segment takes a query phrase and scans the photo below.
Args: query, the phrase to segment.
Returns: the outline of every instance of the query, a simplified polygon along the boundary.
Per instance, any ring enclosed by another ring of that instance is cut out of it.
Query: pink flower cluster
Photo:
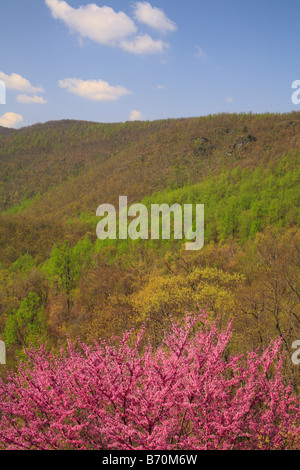
[[[225,353],[232,334],[232,324],[225,330],[219,331],[215,323],[209,323],[205,314],[200,316],[188,315],[182,324],[173,323],[162,345],[154,351],[151,346],[142,346],[143,332],[132,343],[132,331],[126,334],[116,342],[99,342],[91,346],[70,342],[56,354],[47,352],[44,346],[27,351],[27,360],[0,382],[0,447],[4,449],[25,449],[134,450],[178,450],[285,449],[298,443],[300,409],[298,397],[293,396],[291,387],[284,384],[280,354],[280,341],[273,342],[264,353],[252,352],[245,356],[230,357]]]

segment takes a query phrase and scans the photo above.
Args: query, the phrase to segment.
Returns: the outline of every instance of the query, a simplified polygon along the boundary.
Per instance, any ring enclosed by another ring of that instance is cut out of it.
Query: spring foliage
[[[103,341],[90,346],[80,343],[69,343],[67,348],[62,347],[59,353],[48,353],[44,346],[27,350],[25,360],[0,383],[0,440],[4,449],[32,449],[155,450],[177,450],[282,449],[293,448],[298,443],[300,410],[299,399],[294,396],[291,388],[284,383],[282,372],[281,341],[277,340],[261,353],[251,352],[244,356],[230,357],[227,349],[232,333],[232,323],[225,329],[219,330],[215,323],[209,322],[206,313],[196,315],[187,315],[184,322],[178,324],[173,321],[160,346],[155,350],[144,341],[144,330],[135,335],[131,330],[123,336],[110,342]]]

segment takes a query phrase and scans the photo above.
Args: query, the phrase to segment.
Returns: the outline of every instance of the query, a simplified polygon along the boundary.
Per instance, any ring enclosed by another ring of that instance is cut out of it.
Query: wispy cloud
[[[31,93],[39,93],[44,91],[43,87],[39,86],[36,87],[31,84],[30,81],[20,75],[16,73],[12,73],[11,75],[8,75],[3,72],[0,72],[0,79],[3,80],[7,88],[8,89],[15,90],[20,92]]]
[[[0,126],[6,127],[8,128],[12,128],[16,127],[24,121],[23,117],[22,115],[11,112],[7,113],[6,113],[0,117]]]
[[[112,86],[107,82],[99,79],[97,80],[83,80],[75,78],[67,78],[58,82],[60,88],[64,88],[70,93],[72,93],[83,98],[95,101],[115,101],[123,96],[132,94],[133,93],[122,86]]]
[[[167,17],[163,10],[159,9],[160,8],[153,7],[147,2],[137,2],[135,5],[135,17],[137,21],[145,24],[157,30],[162,33],[173,32],[177,30],[177,25],[171,20]]]
[[[230,96],[226,96],[225,99],[226,102],[229,103],[233,103],[234,101],[234,99]]]
[[[137,36],[133,39],[128,41],[121,41],[120,47],[124,50],[133,54],[141,55],[146,54],[150,54],[161,53],[170,46],[161,40],[156,40],[152,39],[149,35],[143,35],[141,36]]]
[[[203,59],[207,57],[207,54],[206,53],[200,46],[196,45],[195,48],[196,49],[195,54],[194,54],[196,58],[203,58]]]
[[[25,104],[46,104],[47,102],[42,96],[34,95],[21,94],[16,97],[17,102]]]
[[[76,33],[79,37],[80,44],[85,37],[101,45],[119,47],[125,51],[134,54],[154,54],[163,52],[169,45],[161,40],[155,40],[147,34],[139,34],[137,25],[133,19],[123,12],[116,12],[111,7],[105,6],[100,7],[95,4],[90,4],[74,8],[70,6],[67,2],[59,0],[44,0],[54,18],[62,21],[69,29],[72,33]],[[153,7],[147,2],[137,2],[134,8],[135,19],[151,27],[164,34],[168,32],[175,31],[177,28],[176,24],[169,20],[162,10]]]

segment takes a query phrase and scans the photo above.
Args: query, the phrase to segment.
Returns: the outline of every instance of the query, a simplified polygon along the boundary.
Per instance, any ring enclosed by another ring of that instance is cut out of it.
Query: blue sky
[[[36,0],[1,0],[0,13],[1,20],[0,39],[0,78],[6,85],[6,104],[0,104],[0,124],[9,127],[20,127],[51,120],[72,119],[102,122],[121,122],[138,119],[150,120],[199,116],[225,112],[287,112],[300,109],[300,105],[292,103],[292,82],[300,79],[300,0],[152,0],[148,2],[121,0]]]

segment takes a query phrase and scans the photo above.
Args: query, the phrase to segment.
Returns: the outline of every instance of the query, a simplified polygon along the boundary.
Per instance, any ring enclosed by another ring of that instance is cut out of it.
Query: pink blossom
[[[210,323],[205,315],[188,315],[182,324],[172,323],[161,346],[154,350],[150,344],[142,349],[143,332],[139,334],[135,344],[131,346],[131,332],[126,333],[117,343],[97,342],[92,346],[71,342],[57,354],[47,352],[44,346],[26,351],[27,361],[18,365],[17,370],[9,372],[5,380],[0,381],[0,441],[3,449],[26,449],[133,450],[179,450],[284,449],[294,445],[299,434],[299,420],[300,414],[299,397],[293,396],[292,387],[284,384],[280,351],[281,341],[276,341],[262,354],[251,352],[246,356],[231,357],[225,356],[232,334],[232,324],[225,330],[219,331],[215,323]]]

